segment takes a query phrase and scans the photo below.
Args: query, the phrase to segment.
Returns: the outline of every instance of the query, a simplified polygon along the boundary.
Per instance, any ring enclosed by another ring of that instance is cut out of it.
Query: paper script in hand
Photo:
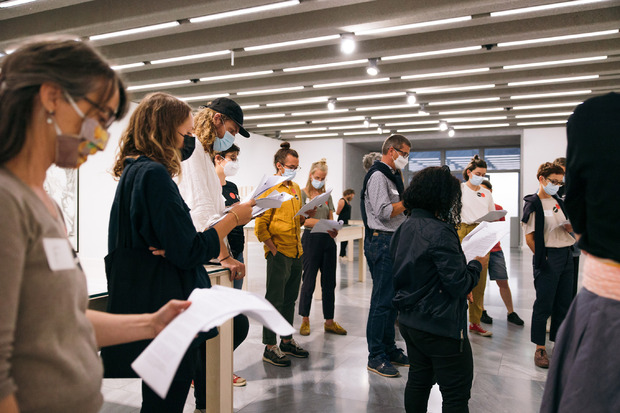
[[[242,312],[282,336],[291,335],[295,330],[266,299],[250,292],[219,286],[214,286],[209,289],[195,289],[187,300],[192,302],[191,306],[174,319],[149,345],[132,364],[134,370],[160,397],[165,398],[168,392],[173,378],[184,355],[197,333],[201,331],[208,331]]]
[[[249,201],[251,199],[257,199],[261,195],[270,189],[288,180],[286,177],[275,175],[264,175],[259,182],[256,188],[252,193],[252,194],[245,198],[243,202]]]
[[[311,233],[327,233],[328,231],[335,230],[339,231],[343,228],[344,224],[342,220],[338,221],[325,219],[321,219],[312,227]]]
[[[497,221],[506,215],[508,211],[504,210],[494,210],[496,211],[491,211],[479,218],[475,221],[476,223],[485,222],[490,222]]]
[[[256,199],[256,206],[253,207],[252,216],[255,217],[272,208],[278,208],[285,202],[293,198],[293,196],[287,193],[283,192],[273,191],[267,196],[262,198]]]
[[[300,215],[307,217],[306,212],[311,210],[323,203],[328,202],[329,197],[333,189],[329,189],[324,193],[315,197],[306,204],[299,210],[295,216]]]
[[[464,238],[461,244],[467,262],[468,262],[478,256],[482,257],[489,253],[489,252],[505,235],[509,233],[509,225],[505,222],[482,222]]]

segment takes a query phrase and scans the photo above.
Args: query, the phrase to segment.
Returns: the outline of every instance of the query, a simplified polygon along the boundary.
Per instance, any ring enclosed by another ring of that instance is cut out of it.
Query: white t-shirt
[[[545,198],[541,200],[545,216],[544,223],[544,239],[546,248],[560,248],[570,246],[574,244],[575,240],[564,228],[561,224],[566,222],[567,218],[554,198]],[[530,215],[527,223],[523,224],[524,232],[526,235],[535,232],[535,214],[533,211]]]
[[[476,220],[487,214],[489,211],[495,211],[494,201],[491,192],[482,186],[476,191],[472,190],[465,182],[461,184],[462,196],[462,201],[461,222],[465,224],[474,224]]]

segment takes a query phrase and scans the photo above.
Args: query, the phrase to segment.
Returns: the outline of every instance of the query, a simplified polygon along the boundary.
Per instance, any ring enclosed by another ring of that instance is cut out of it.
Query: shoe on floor
[[[403,350],[399,348],[396,349],[396,350],[389,355],[389,360],[391,364],[405,367],[409,367],[410,365],[407,355],[405,355]]]
[[[292,339],[287,343],[281,340],[280,347],[283,353],[299,358],[307,358],[309,355],[308,351],[307,351],[302,348],[296,343],[294,339]]]
[[[305,336],[311,335],[310,334],[310,323],[308,322],[302,321],[302,323],[300,329],[300,335]]]
[[[263,357],[263,361],[264,361],[279,367],[289,367],[291,364],[291,362],[277,345],[271,349],[265,346]]]
[[[397,377],[400,375],[399,370],[395,368],[385,356],[379,356],[368,360],[367,369],[382,376],[387,377]]]
[[[244,378],[237,375],[233,373],[233,386],[236,387],[241,387],[246,386],[247,382]]]
[[[545,369],[549,368],[549,361],[546,350],[544,349],[537,349],[535,353],[534,361],[536,366],[541,368],[545,368]]]
[[[333,323],[328,325],[326,322],[324,325],[324,331],[326,332],[335,334],[340,335],[346,335],[347,331],[336,322],[334,321]]]
[[[524,321],[520,318],[516,312],[511,312],[513,313],[508,314],[507,318],[508,322],[510,322],[514,324],[519,326],[523,326],[524,325]]]
[[[480,320],[481,322],[487,324],[491,324],[493,323],[493,319],[487,314],[486,310],[484,310],[481,315]]]
[[[492,336],[493,333],[484,329],[479,325],[481,324],[476,324],[470,323],[469,327],[469,331],[476,334],[480,335],[484,337],[488,337]]]

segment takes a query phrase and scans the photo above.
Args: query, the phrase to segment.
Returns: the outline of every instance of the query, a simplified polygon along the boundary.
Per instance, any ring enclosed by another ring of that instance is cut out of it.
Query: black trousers
[[[335,241],[327,234],[321,233],[315,234],[311,234],[309,229],[305,229],[302,238],[303,255],[302,259],[303,263],[302,283],[299,301],[299,314],[303,317],[309,316],[311,307],[312,299],[316,284],[316,279],[319,269],[321,272],[322,301],[324,320],[334,319],[335,292],[336,282],[336,269],[337,259],[336,255],[337,247]]]
[[[194,390],[196,405],[196,409],[206,409],[206,345],[200,345],[198,361],[196,368],[196,373],[194,379]],[[233,348],[235,349],[244,341],[247,336],[249,328],[249,322],[247,316],[240,314],[233,318]],[[232,377],[230,379],[232,382]],[[187,393],[185,395],[187,398]]]
[[[341,245],[339,256],[341,257],[345,257],[347,255],[346,248],[347,250],[348,241],[342,241],[340,245]]]
[[[550,341],[555,341],[557,332],[569,309],[573,296],[573,280],[574,274],[572,253],[569,247],[562,248],[546,248],[547,259],[539,269],[534,269],[534,284],[536,292],[536,298],[533,308],[531,330],[531,341],[538,345],[545,345],[546,339],[546,327],[547,319],[551,317],[549,336]]]
[[[443,413],[465,413],[469,411],[468,406],[473,378],[473,360],[471,347],[467,336],[462,340],[439,336],[423,331],[408,327],[399,322],[399,329],[406,343],[410,364],[408,379],[405,389],[405,408],[407,413],[426,413],[428,401],[431,389],[435,382],[439,384],[443,400],[442,407]]]

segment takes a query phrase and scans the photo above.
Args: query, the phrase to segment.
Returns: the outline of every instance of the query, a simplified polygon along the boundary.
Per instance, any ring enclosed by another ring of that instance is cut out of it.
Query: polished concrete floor
[[[292,359],[292,368],[280,368],[262,362],[262,326],[252,320],[248,338],[235,352],[235,372],[248,380],[248,386],[234,389],[234,410],[239,413],[278,412],[377,412],[383,413],[402,412],[407,368],[400,367],[401,378],[385,378],[366,371],[367,351],[365,330],[372,284],[369,274],[365,284],[357,280],[358,260],[352,262],[339,261],[335,319],[349,332],[345,337],[323,333],[321,302],[314,300],[311,314],[311,333],[308,337],[296,336],[297,342],[311,353],[309,359]],[[525,413],[538,411],[542,395],[547,372],[533,365],[534,346],[530,341],[531,310],[535,295],[532,278],[531,253],[520,249],[505,250],[515,309],[525,321],[525,327],[520,327],[507,323],[505,309],[495,282],[488,282],[485,298],[485,308],[494,319],[493,326],[488,326],[494,333],[492,338],[470,336],[474,357],[474,377],[470,407],[471,412],[506,412]],[[106,402],[101,412],[138,412],[140,404],[140,384],[138,380],[117,380],[105,379],[102,389]],[[249,290],[262,295],[265,289],[265,262],[260,244],[251,243],[249,253]],[[441,412],[441,396],[436,385],[430,396],[428,412]],[[193,412],[193,395],[190,391],[185,412]],[[405,349],[403,339],[398,337],[397,345]],[[299,328],[301,318],[296,316],[294,327]]]

